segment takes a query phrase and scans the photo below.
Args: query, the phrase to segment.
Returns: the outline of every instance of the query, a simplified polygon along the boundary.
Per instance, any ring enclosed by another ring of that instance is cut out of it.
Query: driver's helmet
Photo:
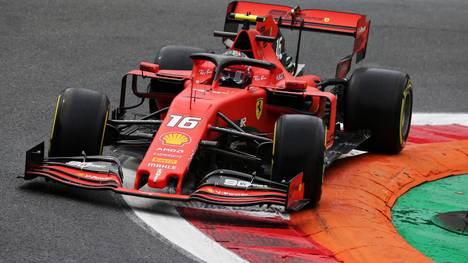
[[[224,68],[222,71],[221,75],[218,83],[222,86],[242,88],[246,86],[251,83],[252,73],[251,75],[251,70],[250,66],[242,65],[235,65]],[[243,57],[248,58],[245,54],[239,51],[235,50],[228,50],[222,54],[228,56]]]

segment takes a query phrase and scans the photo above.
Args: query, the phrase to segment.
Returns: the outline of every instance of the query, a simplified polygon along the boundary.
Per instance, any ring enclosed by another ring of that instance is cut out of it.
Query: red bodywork
[[[215,64],[205,60],[194,60],[193,71],[175,70],[160,70],[159,65],[142,61],[139,69],[128,72],[124,77],[123,82],[127,81],[127,76],[132,76],[135,82],[137,77],[183,81],[185,88],[178,94],[153,92],[149,93],[140,93],[134,88],[135,95],[156,100],[159,108],[170,106],[163,121],[136,172],[134,189],[124,188],[118,174],[110,173],[77,172],[77,168],[49,165],[36,166],[27,172],[27,176],[43,176],[69,184],[88,188],[109,189],[122,193],[162,199],[181,200],[200,200],[223,204],[247,204],[268,203],[292,206],[294,202],[302,199],[303,193],[290,190],[300,188],[301,173],[290,184],[289,191],[284,192],[229,189],[215,186],[203,186],[190,194],[182,194],[182,184],[189,171],[192,160],[197,151],[202,140],[215,140],[220,136],[219,132],[210,130],[210,126],[227,127],[227,123],[218,117],[219,112],[248,127],[254,127],[258,132],[266,134],[272,139],[276,120],[283,114],[301,112],[286,105],[270,104],[270,98],[281,95],[287,95],[310,102],[306,111],[320,117],[324,117],[327,100],[331,108],[327,129],[326,148],[333,146],[336,119],[337,99],[333,93],[320,91],[316,85],[321,82],[321,78],[315,75],[295,77],[283,65],[276,54],[273,43],[255,39],[259,35],[276,38],[281,27],[300,28],[304,30],[321,31],[354,36],[356,40],[353,52],[358,58],[364,56],[367,42],[369,23],[363,15],[319,10],[302,10],[284,6],[263,4],[248,2],[233,2],[228,7],[228,18],[230,13],[252,14],[266,17],[265,21],[257,21],[255,28],[239,31],[231,49],[250,54],[251,58],[272,63],[275,67],[271,69],[252,67],[252,82],[248,87],[242,88],[223,87],[215,80],[208,84],[204,84],[215,73]],[[171,178],[177,180],[176,193],[149,192],[140,190],[141,180],[147,180],[148,187],[163,189],[167,187]],[[243,41],[242,50],[235,43]]]

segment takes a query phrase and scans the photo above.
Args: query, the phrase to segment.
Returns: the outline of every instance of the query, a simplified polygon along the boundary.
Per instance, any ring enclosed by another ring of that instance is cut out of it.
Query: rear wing
[[[354,46],[352,55],[356,54],[356,63],[365,58],[368,37],[370,24],[370,20],[367,20],[366,16],[358,14],[314,9],[307,9],[301,10],[298,6],[294,8],[289,6],[268,4],[243,1],[233,1],[228,5],[225,23],[225,31],[237,31],[238,24],[243,22],[236,19],[231,15],[232,13],[259,16],[265,17],[271,15],[278,27],[328,33],[351,36],[355,38]],[[251,23],[257,23],[252,20]]]

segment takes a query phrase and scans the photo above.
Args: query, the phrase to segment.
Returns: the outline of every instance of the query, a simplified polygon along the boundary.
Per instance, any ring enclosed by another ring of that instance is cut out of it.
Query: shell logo
[[[182,133],[176,133],[167,133],[161,136],[161,138],[162,142],[166,145],[171,145],[182,146],[185,144],[190,142],[191,140],[189,136]]]

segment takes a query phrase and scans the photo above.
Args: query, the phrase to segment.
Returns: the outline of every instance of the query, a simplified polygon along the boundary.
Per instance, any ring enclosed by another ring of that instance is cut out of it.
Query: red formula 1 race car
[[[224,31],[215,31],[214,36],[222,38],[228,50],[223,54],[212,54],[200,48],[181,46],[165,46],[158,52],[155,63],[141,62],[140,68],[129,72],[123,77],[119,106],[110,113],[108,97],[98,92],[84,89],[66,89],[59,95],[53,125],[48,156],[44,157],[44,143],[38,145],[27,152],[25,180],[40,176],[73,186],[95,189],[108,189],[119,193],[158,199],[185,201],[198,201],[221,205],[243,206],[267,204],[284,206],[291,211],[314,206],[319,202],[325,168],[340,156],[354,149],[393,154],[400,152],[404,146],[410,129],[412,106],[412,88],[409,76],[400,72],[382,69],[359,68],[347,79],[353,57],[358,62],[365,57],[370,22],[364,15],[248,2],[230,2],[227,11]],[[355,37],[353,53],[339,62],[334,78],[324,79],[315,75],[303,75],[297,60],[285,53],[282,28],[297,30],[300,44],[302,33],[315,31]],[[116,148],[137,149],[142,152],[130,187],[124,187],[122,168],[118,157],[102,155],[103,145]],[[150,113],[136,118],[129,114],[129,110],[141,106],[146,99],[149,103]],[[127,105],[127,82],[131,83],[131,91],[141,101],[135,105]],[[151,79],[148,88],[142,89],[136,84],[139,78]]]

